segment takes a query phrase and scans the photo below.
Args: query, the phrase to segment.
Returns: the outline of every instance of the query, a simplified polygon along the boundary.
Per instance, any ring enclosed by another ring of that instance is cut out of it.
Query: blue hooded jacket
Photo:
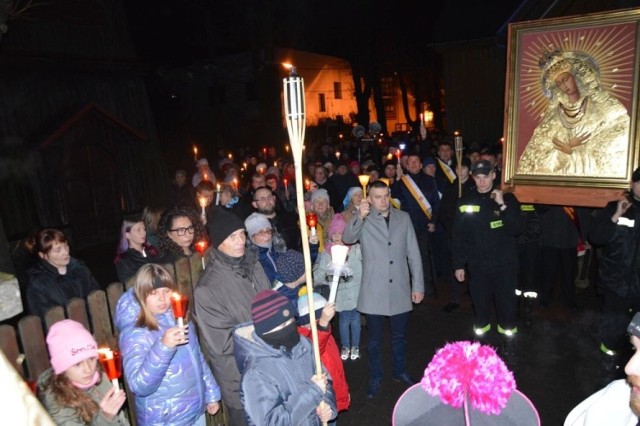
[[[289,353],[283,349],[276,349],[266,343],[255,334],[253,324],[249,322],[237,325],[233,332],[234,348],[234,356],[242,376],[241,387],[241,398],[249,425],[321,425],[320,419],[316,414],[316,407],[324,400],[332,410],[334,419],[337,412],[332,380],[328,373],[323,369],[329,379],[325,395],[310,379],[315,373],[312,345],[308,339],[302,337],[299,342]]]
[[[141,308],[131,288],[121,296],[116,309],[115,322],[120,334],[119,341],[123,362],[125,378],[130,389],[134,393],[138,425],[192,425],[205,412],[207,404],[221,399],[220,389],[201,352],[194,323],[189,322],[189,343],[171,349],[161,342],[166,329],[176,326],[176,321],[171,310],[156,316],[159,324],[159,330],[153,331],[143,327],[136,327],[135,323]]]

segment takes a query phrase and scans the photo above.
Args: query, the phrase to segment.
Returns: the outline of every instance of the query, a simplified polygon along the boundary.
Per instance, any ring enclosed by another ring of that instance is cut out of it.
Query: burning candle
[[[289,146],[287,143],[285,146],[285,151],[288,155],[289,151]]]
[[[359,175],[358,177],[359,181],[362,186],[363,190],[363,198],[366,198],[367,194],[366,189],[369,182],[370,176],[368,175]]]
[[[283,183],[285,191],[285,196],[288,200],[289,196],[288,186],[288,182],[287,178],[284,178],[283,181]]]
[[[228,159],[231,160],[233,159],[233,154],[231,153],[228,154]]]
[[[221,189],[219,182],[216,186],[216,192],[215,205],[219,205],[221,190]]]
[[[276,161],[274,161],[273,166],[277,168],[278,166],[278,162]]]
[[[203,240],[196,242],[195,247],[196,251],[201,255],[203,270],[206,268],[205,263],[204,254],[208,246],[208,245],[207,241]]]
[[[396,151],[396,155],[398,163],[399,164],[400,164],[400,160],[402,152],[400,148],[399,147]]]
[[[243,166],[244,170],[247,170],[247,163],[245,162],[243,162]]]
[[[267,155],[267,149],[266,147],[262,149],[263,153],[263,156],[266,161]]]
[[[198,197],[199,205],[200,205],[202,210],[201,213],[202,216],[206,216],[206,212],[205,209],[207,204],[207,200],[206,197],[201,197]]]
[[[174,291],[171,296],[171,305],[173,312],[174,316],[177,320],[179,326],[184,328],[184,319],[186,316],[188,305],[188,298],[186,295],[182,295]]]
[[[317,218],[317,214],[312,212],[306,214],[306,220],[307,224],[311,230],[311,236],[315,236],[316,234],[316,228],[318,220]]]
[[[340,160],[341,153],[338,151],[335,153],[335,155],[338,161]]]
[[[205,172],[204,174],[203,176],[203,180],[206,180],[204,181],[208,180],[208,176]]]
[[[304,187],[306,191],[309,191],[310,189],[310,183],[309,179],[305,179],[304,183]]]
[[[198,158],[198,150],[197,146],[194,145],[193,149],[194,155],[194,162],[196,162],[197,164]]]
[[[233,181],[233,185],[236,191],[237,189],[238,191],[238,182],[237,178],[234,178]]]
[[[392,160],[393,158],[393,154],[389,152],[387,155],[387,160]]]
[[[98,351],[99,360],[102,366],[105,373],[111,382],[115,390],[119,392],[119,384],[118,380],[122,373],[120,351],[113,351],[108,348],[99,348]]]

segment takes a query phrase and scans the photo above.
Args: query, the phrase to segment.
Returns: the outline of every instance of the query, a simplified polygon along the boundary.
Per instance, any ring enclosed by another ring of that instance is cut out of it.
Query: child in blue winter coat
[[[177,326],[170,300],[176,286],[170,274],[160,265],[148,264],[141,267],[135,278],[135,285],[119,299],[116,314],[116,324],[120,332],[120,347],[123,359],[124,375],[130,389],[135,395],[138,425],[205,425],[205,411],[214,415],[219,409],[220,389],[204,358],[191,322],[182,327]]]

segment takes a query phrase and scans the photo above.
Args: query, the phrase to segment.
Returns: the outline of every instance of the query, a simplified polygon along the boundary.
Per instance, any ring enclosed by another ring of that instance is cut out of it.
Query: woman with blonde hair
[[[205,412],[215,414],[219,409],[220,389],[202,354],[196,333],[190,333],[192,325],[187,312],[184,326],[177,326],[171,303],[171,298],[177,287],[170,273],[159,264],[145,264],[137,273],[134,286],[122,295],[117,305],[115,322],[120,334],[119,339],[123,362],[125,379],[135,396],[138,425],[165,424],[205,425]]]

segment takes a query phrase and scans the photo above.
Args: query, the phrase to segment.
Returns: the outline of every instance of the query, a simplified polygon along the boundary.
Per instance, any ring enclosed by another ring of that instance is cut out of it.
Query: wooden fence
[[[117,331],[114,321],[117,302],[125,290],[123,283],[113,282],[105,290],[95,290],[87,297],[87,301],[77,298],[72,299],[65,307],[59,306],[49,309],[44,318],[45,331],[41,318],[33,315],[25,316],[18,322],[17,329],[10,325],[0,325],[0,348],[17,371],[28,383],[33,384],[41,373],[48,369],[50,365],[45,339],[46,331],[55,323],[66,318],[72,319],[81,323],[93,333],[99,347],[117,348],[118,344]],[[182,258],[174,264],[164,265],[174,276],[180,293],[188,295],[193,301],[193,290],[203,268],[201,257],[197,254],[189,258]],[[124,380],[131,424],[135,426],[134,396],[126,387]],[[229,424],[222,412],[214,416],[208,416],[207,422],[208,426]]]

